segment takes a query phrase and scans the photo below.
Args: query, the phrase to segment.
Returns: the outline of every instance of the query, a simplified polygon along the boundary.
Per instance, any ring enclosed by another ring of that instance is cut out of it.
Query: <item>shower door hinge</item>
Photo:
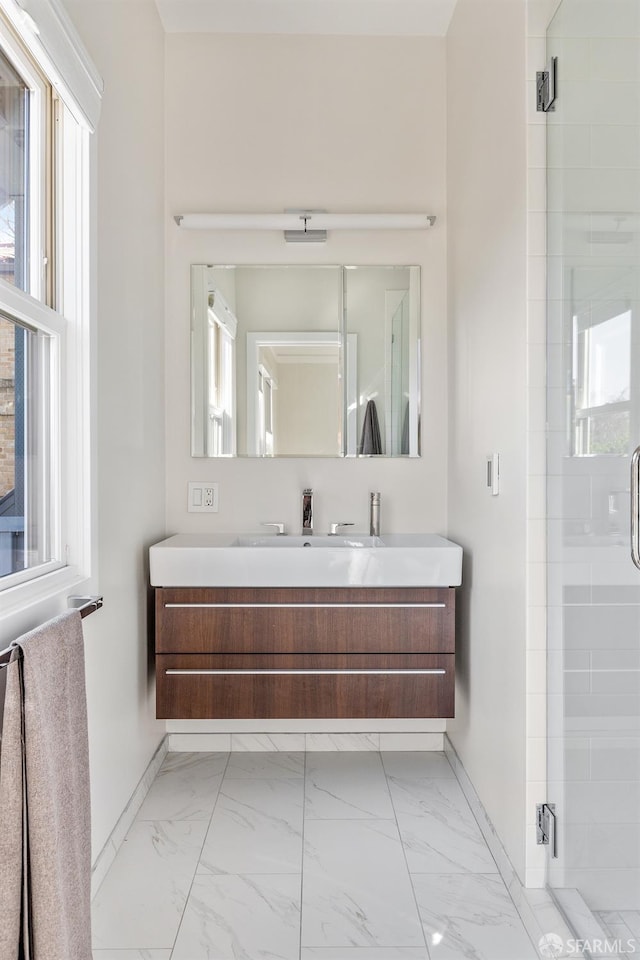
[[[555,809],[555,804],[546,803],[536,805],[536,823],[537,845],[551,845],[551,854],[553,858],[558,858],[557,845],[557,819]]]
[[[554,104],[557,96],[557,57],[552,57],[547,65],[546,70],[536,72],[536,86],[537,108],[537,112],[547,112],[555,110]]]

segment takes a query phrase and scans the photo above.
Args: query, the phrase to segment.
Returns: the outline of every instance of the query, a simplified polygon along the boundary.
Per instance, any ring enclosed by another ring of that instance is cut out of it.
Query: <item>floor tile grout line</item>
[[[228,752],[224,768],[216,794],[215,800],[212,809],[203,838],[198,857],[196,861],[194,870],[178,925],[171,950],[170,960],[172,960],[176,945],[183,922],[196,877],[198,876],[198,868],[200,865],[204,848],[211,825],[213,817],[223,785],[231,754]],[[209,756],[208,752],[205,756]]]
[[[431,953],[428,946],[426,933],[414,884],[413,879],[408,863],[404,841],[398,820],[398,814],[393,799],[393,794],[389,782],[389,776],[384,765],[384,761],[381,753],[380,758],[390,799],[391,807],[394,813],[394,819],[408,876],[416,909],[418,920],[422,934],[428,960],[431,960]]]

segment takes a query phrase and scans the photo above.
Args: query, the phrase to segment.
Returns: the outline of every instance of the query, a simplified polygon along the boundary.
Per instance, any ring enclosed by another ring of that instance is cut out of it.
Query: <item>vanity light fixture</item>
[[[328,230],[388,230],[427,229],[435,224],[436,216],[418,213],[375,213],[333,214],[321,211],[298,210],[275,214],[228,213],[175,215],[174,219],[178,226],[188,229],[223,230],[283,230],[286,242],[325,242]]]

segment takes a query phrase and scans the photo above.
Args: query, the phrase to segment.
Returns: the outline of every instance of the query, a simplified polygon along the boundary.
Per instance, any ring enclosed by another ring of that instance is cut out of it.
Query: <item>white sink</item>
[[[283,536],[259,536],[240,536],[230,545],[237,547],[300,548],[300,547],[327,548],[335,549],[340,548],[347,548],[360,549],[368,547],[379,547],[384,546],[383,540],[379,537],[355,535],[351,537],[338,535]]]
[[[435,534],[403,534],[372,537],[355,534],[351,536],[259,536],[228,534],[186,534],[173,536],[150,547],[150,577],[152,586],[211,587],[378,587],[391,586],[404,587],[459,586],[462,578],[462,547]]]

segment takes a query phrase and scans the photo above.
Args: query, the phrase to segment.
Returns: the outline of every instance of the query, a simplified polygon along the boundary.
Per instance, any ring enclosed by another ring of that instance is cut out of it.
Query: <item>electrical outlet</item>
[[[188,512],[218,512],[219,496],[218,483],[208,481],[188,482]]]

